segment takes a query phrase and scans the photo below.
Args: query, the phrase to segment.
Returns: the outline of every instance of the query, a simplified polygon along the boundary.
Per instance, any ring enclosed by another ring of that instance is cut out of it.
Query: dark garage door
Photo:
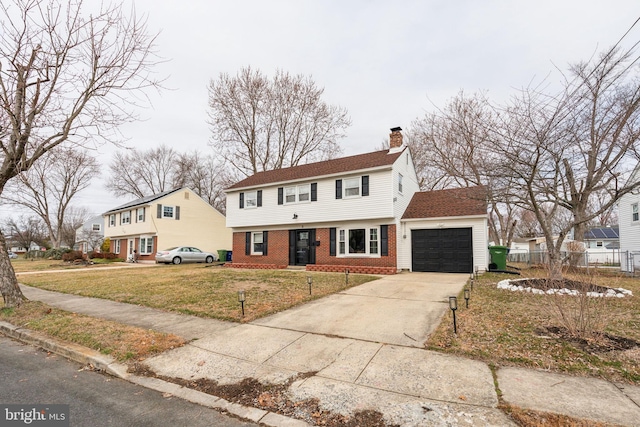
[[[448,228],[446,229],[426,229],[412,230],[412,271],[427,272],[437,272],[468,273],[472,272],[473,264],[472,228]]]

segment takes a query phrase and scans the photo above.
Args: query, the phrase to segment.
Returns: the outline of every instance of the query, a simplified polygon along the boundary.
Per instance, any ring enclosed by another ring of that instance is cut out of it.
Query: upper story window
[[[115,226],[115,214],[110,214],[109,217],[109,226]]]
[[[344,197],[354,197],[360,195],[360,177],[356,178],[344,179]]]
[[[241,209],[245,208],[250,209],[262,206],[262,190],[256,190],[258,191],[242,192],[239,195],[239,208]]]
[[[131,222],[131,211],[121,212],[121,224],[130,224]]]
[[[310,201],[310,184],[301,185],[288,187],[285,187],[285,204],[302,202],[306,202]]]
[[[398,174],[398,191],[401,195],[403,191],[403,176],[402,174]]]
[[[165,218],[174,218],[174,214],[175,210],[174,206],[170,206],[164,205],[162,207],[162,217]]]
[[[144,207],[142,208],[138,208],[136,211],[136,221],[139,222],[144,222],[145,220],[145,209]]]
[[[99,232],[101,229],[101,224],[97,223],[99,224],[92,224],[92,231],[94,231]]]
[[[303,203],[317,201],[317,183],[312,183],[308,184],[304,184],[278,188],[278,205],[298,203]]]
[[[638,203],[634,203],[631,205],[632,209],[632,221],[634,221],[634,222],[639,220],[639,216]]]
[[[356,177],[344,179],[339,179],[335,181],[336,187],[336,199],[360,197],[361,196],[369,196],[369,176],[363,176],[359,177]]]
[[[597,241],[596,243],[596,247],[603,247],[603,241]]]

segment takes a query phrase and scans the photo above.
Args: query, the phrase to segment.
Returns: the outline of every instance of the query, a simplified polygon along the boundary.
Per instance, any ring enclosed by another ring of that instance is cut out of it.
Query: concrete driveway
[[[422,347],[424,342],[433,331],[448,308],[448,297],[459,294],[469,276],[465,274],[431,273],[403,273],[385,277],[265,318],[254,321],[252,324],[281,329],[405,346]]]

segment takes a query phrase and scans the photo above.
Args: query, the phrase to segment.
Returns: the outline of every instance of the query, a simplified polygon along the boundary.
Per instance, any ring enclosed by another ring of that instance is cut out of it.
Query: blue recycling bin
[[[232,252],[230,249],[228,252],[227,250],[226,256],[226,260],[227,262],[231,262],[232,260]]]

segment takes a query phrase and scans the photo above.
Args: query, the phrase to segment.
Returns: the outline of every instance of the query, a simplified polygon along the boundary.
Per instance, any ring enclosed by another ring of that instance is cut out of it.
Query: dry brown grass
[[[234,321],[247,322],[375,279],[374,276],[351,274],[346,286],[344,274],[330,273],[314,273],[274,270],[244,270],[210,267],[200,264],[189,264],[113,270],[100,270],[22,275],[18,278],[21,283],[53,291],[100,298],[141,305],[193,315]],[[241,315],[238,293],[241,289],[246,291],[245,316]],[[308,294],[307,275],[313,278],[312,295]]]
[[[88,347],[113,357],[120,362],[141,360],[170,349],[182,346],[186,341],[177,336],[122,324],[56,309],[39,302],[27,301],[18,308],[6,309],[0,309],[0,319],[17,326],[41,332],[49,336]]]
[[[497,282],[511,277],[498,274],[484,274],[476,281],[468,310],[462,304],[456,314],[459,334],[453,335],[450,312],[426,343],[427,348],[474,358],[499,366],[516,366],[543,369],[579,375],[590,376],[636,384],[640,384],[640,362],[638,348],[620,349],[603,346],[596,340],[574,340],[552,332],[563,328],[549,304],[548,296],[496,289]],[[608,298],[604,301],[609,322],[604,332],[633,341],[640,341],[640,303],[637,296],[640,292],[640,280],[602,272],[594,279],[599,285],[629,289],[634,293],[634,297],[620,298]],[[545,271],[529,270],[523,272],[522,277],[543,276]]]

